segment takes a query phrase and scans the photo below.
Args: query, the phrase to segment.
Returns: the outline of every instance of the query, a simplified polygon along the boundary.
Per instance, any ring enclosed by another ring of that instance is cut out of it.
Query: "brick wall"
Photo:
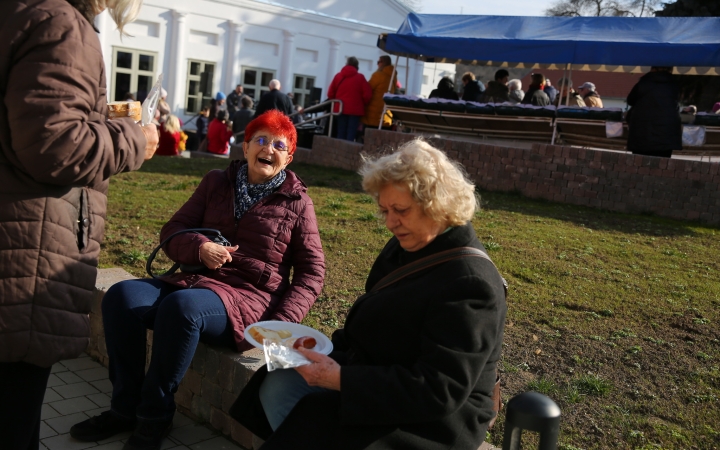
[[[455,140],[434,138],[428,141],[445,152],[449,157],[462,163],[470,176],[481,189],[492,191],[516,191],[528,197],[586,206],[607,210],[632,213],[651,213],[665,217],[688,220],[695,220],[714,225],[720,225],[720,163],[715,163],[641,156],[624,153],[539,144],[533,144],[532,149],[520,149]],[[312,150],[297,150],[303,157],[297,161],[356,170],[360,163],[360,151],[370,154],[388,153],[416,135],[381,130],[367,129],[365,136],[365,146],[316,135]]]

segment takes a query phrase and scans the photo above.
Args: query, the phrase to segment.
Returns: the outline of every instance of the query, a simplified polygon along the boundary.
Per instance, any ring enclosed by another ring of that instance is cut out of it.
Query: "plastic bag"
[[[278,369],[286,369],[311,364],[311,362],[297,351],[292,348],[295,338],[291,338],[281,341],[273,339],[263,339],[263,349],[267,365],[268,373]]]
[[[143,102],[142,104],[141,125],[144,126],[152,122],[154,118],[160,96],[163,77],[162,72],[158,77],[158,79]]]

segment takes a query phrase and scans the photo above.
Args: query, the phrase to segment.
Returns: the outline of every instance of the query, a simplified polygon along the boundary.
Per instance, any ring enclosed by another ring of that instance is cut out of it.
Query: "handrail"
[[[329,99],[322,103],[307,108],[300,112],[296,112],[288,116],[288,117],[292,118],[300,114],[309,114],[318,111],[324,111],[324,113],[318,116],[313,117],[295,124],[296,128],[299,126],[310,123],[315,123],[324,118],[330,117],[328,127],[328,137],[332,133],[333,117],[336,116],[341,115],[343,110],[343,101],[336,99]],[[244,135],[244,130],[233,135],[236,143],[245,139],[241,139]],[[338,112],[334,111],[334,107],[335,103],[339,105]]]

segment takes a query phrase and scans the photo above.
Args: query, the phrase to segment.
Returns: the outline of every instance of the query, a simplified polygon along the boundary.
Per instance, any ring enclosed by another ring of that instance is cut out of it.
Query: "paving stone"
[[[204,426],[196,424],[173,429],[170,434],[171,438],[180,443],[186,445],[191,445],[211,438],[217,434]]]
[[[60,363],[55,363],[51,368],[51,374],[53,374],[61,372],[65,372],[69,370],[69,369]]]
[[[102,412],[107,411],[111,408],[108,407],[102,407],[97,409],[87,410],[83,412],[89,417],[93,417],[101,414]]]
[[[103,367],[96,368],[76,371],[75,373],[81,378],[86,381],[90,382],[104,379],[108,379],[109,375],[108,372],[108,368]]]
[[[185,415],[181,413],[176,412],[173,418],[173,428],[183,427],[194,423],[194,421]]]
[[[60,416],[60,413],[59,413],[55,410],[48,404],[44,404],[42,405],[41,416],[41,420],[51,419],[52,418]]]
[[[113,442],[97,446],[98,447],[92,447],[93,450],[120,450],[124,447],[124,443],[120,441],[115,441],[117,442]]]
[[[190,446],[191,450],[242,450],[241,448],[227,439],[223,437],[216,437],[216,438],[201,442]]]
[[[106,393],[111,393],[113,388],[111,383],[109,379],[105,379],[106,380],[93,381],[89,383],[101,392]]]
[[[78,441],[70,437],[69,433],[44,439],[41,443],[46,446],[48,450],[80,450],[91,447],[96,446],[96,442],[86,442]]]
[[[73,414],[79,412],[89,411],[97,408],[97,405],[85,397],[78,397],[69,399],[57,401],[50,404],[53,408],[63,415]]]
[[[179,444],[177,441],[169,437],[166,437],[162,442],[160,450],[166,450],[168,449],[177,447]]]
[[[40,422],[40,427],[39,438],[42,439],[54,436],[58,434],[56,431],[44,422]]]
[[[71,427],[77,423],[81,422],[87,419],[89,417],[83,413],[76,413],[74,414],[66,415],[44,421],[58,433],[56,434],[62,434],[69,433]]]
[[[80,358],[77,359],[61,361],[61,364],[68,368],[69,370],[73,371],[77,371],[87,369],[102,367],[101,365],[90,358]]]
[[[98,444],[106,444],[116,442],[124,442],[128,439],[129,439],[133,432],[131,431],[127,431],[115,435],[111,437],[101,441],[98,441]]]
[[[110,402],[111,398],[109,395],[102,393],[97,393],[99,394],[86,395],[86,397],[95,403],[100,407],[110,407]]]
[[[58,393],[64,398],[69,399],[93,394],[97,394],[100,392],[87,382],[79,382],[81,383],[70,384],[62,386],[58,386],[53,389]]]
[[[63,399],[63,397],[61,396],[51,388],[46,388],[43,404],[57,401]]]
[[[56,375],[55,374],[51,374],[48,379],[48,381],[46,387],[52,387],[66,384],[65,382]]]
[[[71,384],[78,383],[83,381],[81,378],[71,371],[61,373],[57,374],[58,378],[60,378],[64,383],[65,384]]]

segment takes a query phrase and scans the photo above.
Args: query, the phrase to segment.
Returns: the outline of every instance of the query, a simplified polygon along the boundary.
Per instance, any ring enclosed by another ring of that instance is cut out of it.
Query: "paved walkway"
[[[91,448],[95,450],[121,450],[131,433],[124,433],[100,442],[81,442],[70,437],[69,430],[72,425],[109,409],[112,387],[108,377],[108,370],[83,353],[80,358],[63,361],[54,365],[49,380],[42,411],[40,436],[42,449],[57,450],[77,450]],[[177,411],[173,422],[173,429],[161,449],[224,450],[243,450],[216,431],[194,421]]]

